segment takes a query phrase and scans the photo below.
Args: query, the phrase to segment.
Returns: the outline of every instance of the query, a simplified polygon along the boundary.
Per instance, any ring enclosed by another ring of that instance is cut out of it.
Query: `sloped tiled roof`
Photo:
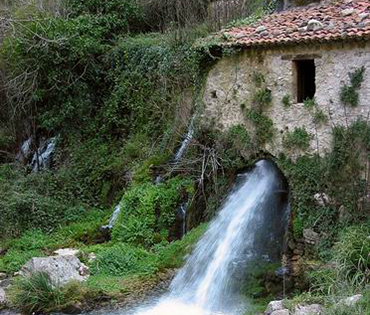
[[[267,16],[258,22],[252,25],[243,27],[236,27],[223,32],[225,38],[227,38],[225,45],[238,45],[246,47],[257,46],[268,46],[286,44],[292,44],[318,42],[329,42],[333,41],[354,39],[359,40],[370,40],[370,0],[340,0],[338,1],[333,1],[333,4],[321,4],[294,8],[290,10],[274,14]]]

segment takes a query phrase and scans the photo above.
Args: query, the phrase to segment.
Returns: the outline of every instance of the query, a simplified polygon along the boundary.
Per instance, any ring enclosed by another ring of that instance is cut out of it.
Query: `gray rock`
[[[0,280],[3,280],[7,278],[7,275],[4,273],[0,272]]]
[[[289,311],[288,309],[284,309],[282,310],[278,310],[271,313],[270,315],[289,315]]]
[[[323,25],[320,21],[313,19],[312,19],[308,22],[307,29],[309,31],[316,31],[322,29],[323,29]]]
[[[317,304],[311,304],[313,305],[308,305],[304,306],[300,305],[297,306],[293,315],[318,315],[322,314],[323,310],[323,308],[321,305]]]
[[[0,306],[4,306],[8,304],[7,296],[5,290],[2,288],[0,288]]]
[[[319,239],[319,234],[315,232],[311,229],[304,229],[303,232],[303,236],[306,243],[309,244],[314,245],[318,243]]]
[[[257,33],[261,33],[267,31],[266,27],[264,26],[259,26],[256,30]]]
[[[273,313],[275,311],[282,310],[284,309],[283,302],[282,300],[277,300],[275,301],[271,301],[268,305],[265,311],[265,315]]]
[[[71,281],[77,281],[81,282],[86,280],[88,277],[88,267],[82,263],[76,256],[71,255],[69,256],[54,256],[38,258],[33,258],[25,264],[22,268],[20,274],[23,276],[29,276],[37,272],[44,272],[49,275],[54,285],[58,286],[62,286],[66,284]]]
[[[356,295],[349,297],[345,299],[340,300],[338,303],[338,305],[344,305],[349,307],[353,306],[363,299],[363,295],[361,294],[357,294],[359,295]]]
[[[355,9],[353,8],[347,8],[349,9],[345,9],[341,11],[341,13],[343,16],[347,16],[352,15],[355,11]]]
[[[55,251],[54,250],[54,254],[58,255],[59,256],[76,256],[80,254],[80,251],[77,249],[67,248],[63,248],[65,249],[59,249]]]

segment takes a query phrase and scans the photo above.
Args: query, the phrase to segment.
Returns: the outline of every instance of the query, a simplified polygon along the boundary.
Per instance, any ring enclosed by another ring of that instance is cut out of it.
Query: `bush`
[[[298,149],[307,150],[309,147],[312,137],[304,128],[296,127],[295,128],[293,132],[287,132],[283,140],[283,145],[288,149]]]
[[[91,265],[91,271],[93,275],[120,276],[125,276],[135,274],[153,274],[156,270],[156,256],[142,248],[124,244],[116,244],[112,246],[100,249],[96,254],[97,258]]]
[[[272,140],[275,131],[273,127],[273,122],[269,117],[262,114],[256,111],[257,110],[249,109],[251,110],[247,110],[246,115],[248,119],[252,122],[254,126],[256,131],[257,145],[258,146],[262,145]]]
[[[359,284],[365,284],[370,282],[370,241],[369,237],[370,233],[370,221],[369,223],[350,227],[341,233],[339,240],[335,245],[333,249],[333,257],[337,264],[339,274],[350,281]]]
[[[54,286],[48,274],[40,272],[25,278],[20,279],[12,286],[11,291],[10,298],[13,305],[27,314],[40,313],[49,313],[53,311],[61,311],[75,301],[82,300],[86,292],[82,287],[80,283],[71,282],[64,287],[58,287]]]
[[[112,232],[112,240],[137,245],[150,246],[154,244],[167,241],[169,230],[175,220],[176,209],[181,202],[182,195],[186,195],[187,191],[190,192],[192,187],[191,181],[177,177],[171,179],[167,182],[156,185],[151,183],[145,183],[140,185],[136,185],[126,192],[121,201],[121,207],[122,211]]]

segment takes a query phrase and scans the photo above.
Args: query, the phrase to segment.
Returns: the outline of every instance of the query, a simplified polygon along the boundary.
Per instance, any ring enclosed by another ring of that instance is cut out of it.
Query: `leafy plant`
[[[63,288],[55,286],[52,282],[48,274],[40,272],[39,273],[35,273],[28,277],[18,280],[12,288],[11,296],[10,297],[13,305],[27,314],[40,313],[48,313],[52,311],[60,311],[73,301],[75,301],[83,298],[85,291],[81,289],[81,285],[74,283],[69,284]]]
[[[284,108],[289,108],[292,104],[291,98],[290,95],[286,94],[282,99],[282,103]]]
[[[268,117],[252,109],[248,109],[246,113],[246,117],[251,121],[256,129],[256,136],[258,145],[262,145],[269,141],[271,141],[274,135],[273,121]]]
[[[328,118],[321,109],[317,109],[314,114],[313,117],[313,123],[317,125],[319,125],[324,124],[328,122]]]
[[[283,140],[283,145],[288,149],[298,149],[307,150],[309,147],[312,136],[304,129],[306,128],[297,127],[291,132],[287,132]]]
[[[349,74],[350,80],[350,85],[345,85],[341,87],[340,95],[340,99],[343,104],[347,106],[354,107],[358,106],[359,98],[358,90],[361,88],[362,83],[364,79],[365,68],[364,66],[360,68]]]
[[[303,106],[307,109],[311,109],[315,107],[317,104],[316,105],[316,101],[313,97],[312,99],[310,98],[306,98],[303,102]]]

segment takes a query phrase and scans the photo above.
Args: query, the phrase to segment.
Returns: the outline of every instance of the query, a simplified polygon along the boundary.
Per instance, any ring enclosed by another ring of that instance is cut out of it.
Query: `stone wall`
[[[252,73],[259,73],[264,76],[266,86],[272,91],[272,103],[262,112],[274,121],[275,134],[273,140],[265,144],[264,150],[276,156],[282,151],[293,158],[304,153],[318,153],[323,156],[331,147],[332,135],[332,128],[337,125],[347,125],[359,118],[368,119],[370,112],[370,42],[366,43],[300,46],[288,48],[278,48],[267,50],[245,50],[241,53],[228,56],[218,61],[209,72],[204,91],[203,99],[204,105],[203,122],[219,130],[225,131],[234,125],[242,124],[253,134],[254,127],[245,116],[245,108],[251,108],[253,99],[256,89]],[[315,59],[316,75],[316,94],[317,108],[322,110],[328,118],[328,122],[318,125],[313,122],[313,110],[306,109],[303,104],[295,102],[295,82],[293,60],[297,58]],[[357,107],[345,107],[340,100],[340,91],[342,86],[349,83],[349,73],[363,66],[366,66],[365,77],[359,92],[359,103]],[[282,139],[287,132],[293,131],[295,127],[304,127],[312,136],[309,149],[305,152],[298,150],[289,150],[283,148]],[[293,103],[288,109],[283,106],[282,100],[285,95],[289,95]]]

